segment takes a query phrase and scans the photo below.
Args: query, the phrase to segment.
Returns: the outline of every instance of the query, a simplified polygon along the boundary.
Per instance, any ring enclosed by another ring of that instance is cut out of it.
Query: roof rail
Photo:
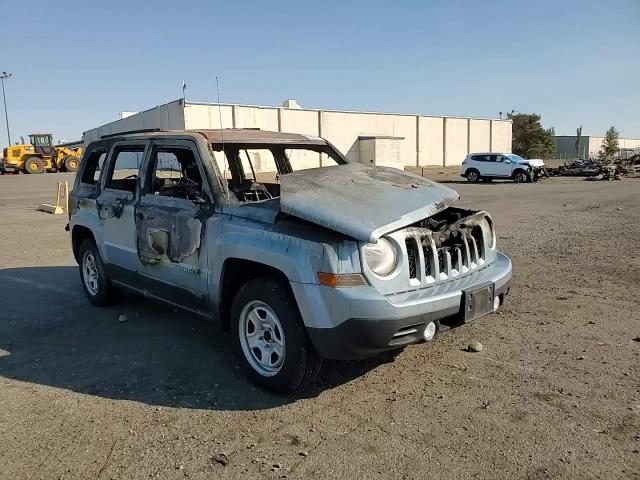
[[[151,133],[165,131],[159,128],[151,128],[149,129],[144,129],[125,131],[110,134],[102,135],[101,134],[100,139],[116,137],[117,136],[129,134],[146,133]]]

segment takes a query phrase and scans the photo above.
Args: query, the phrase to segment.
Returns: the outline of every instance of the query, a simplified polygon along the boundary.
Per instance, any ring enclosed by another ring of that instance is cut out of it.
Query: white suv
[[[522,183],[536,180],[541,175],[546,175],[545,166],[543,161],[538,159],[532,160],[527,160],[517,155],[508,153],[490,153],[473,153],[468,155],[462,163],[461,168],[460,175],[473,183],[480,181],[490,181],[495,178],[502,179],[511,179],[516,183]]]

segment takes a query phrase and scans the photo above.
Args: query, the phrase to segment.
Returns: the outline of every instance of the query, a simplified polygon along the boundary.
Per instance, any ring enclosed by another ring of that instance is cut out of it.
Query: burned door
[[[139,195],[139,176],[145,153],[145,142],[132,143],[128,142],[119,142],[113,146],[107,162],[107,166],[101,178],[102,187],[101,192],[96,201],[97,210],[102,224],[106,257],[106,263],[114,267],[119,267],[119,271],[123,269],[132,273],[136,272],[139,263],[136,247],[136,228],[134,216],[134,205]]]
[[[194,307],[206,300],[208,283],[207,256],[204,239],[206,220],[213,210],[208,189],[204,181],[205,177],[196,145],[189,140],[155,139],[152,143],[140,201],[135,210],[137,233],[137,251],[141,264],[140,273],[153,280],[157,287],[162,289],[162,297],[171,297],[176,302],[188,307]]]

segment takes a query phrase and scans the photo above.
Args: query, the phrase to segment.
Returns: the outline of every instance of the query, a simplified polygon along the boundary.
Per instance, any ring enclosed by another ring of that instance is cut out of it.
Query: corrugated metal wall
[[[556,149],[555,154],[556,158],[563,159],[572,159],[576,158],[575,146],[576,136],[555,136],[555,145]],[[581,136],[579,156],[581,158],[589,157],[594,158],[600,154],[604,137],[588,136]],[[626,150],[630,154],[637,150],[640,150],[640,139],[619,138],[619,147],[621,150],[621,155],[624,157],[629,156],[624,154]]]
[[[156,107],[98,127],[83,133],[83,142],[85,146],[92,141],[99,139],[103,135],[107,135],[125,131],[150,129],[157,128],[170,130],[175,129],[184,129],[185,121],[185,116],[182,104],[182,100],[178,100]]]
[[[209,128],[254,128],[322,136],[331,142],[350,159],[360,161],[360,136],[400,138],[394,145],[394,153],[405,166],[448,165],[459,165],[468,153],[476,151],[511,152],[512,123],[508,120],[475,119],[414,115],[303,109],[294,109],[245,105],[216,104],[188,102],[182,107],[182,101],[178,100],[86,132],[83,137],[85,144],[106,134],[129,130],[151,128],[186,129]]]

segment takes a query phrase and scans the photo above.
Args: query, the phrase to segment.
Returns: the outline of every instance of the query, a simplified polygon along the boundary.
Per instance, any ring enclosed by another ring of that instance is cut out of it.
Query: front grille
[[[424,286],[459,277],[471,273],[485,264],[483,233],[480,227],[475,227],[469,231],[461,231],[459,236],[448,241],[437,247],[430,232],[420,229],[407,229],[405,241],[409,263],[410,278],[418,281],[413,286]]]
[[[413,239],[407,238],[405,241],[407,250],[409,269],[409,278],[413,279],[417,278],[417,263],[416,246],[413,245],[414,241]]]

